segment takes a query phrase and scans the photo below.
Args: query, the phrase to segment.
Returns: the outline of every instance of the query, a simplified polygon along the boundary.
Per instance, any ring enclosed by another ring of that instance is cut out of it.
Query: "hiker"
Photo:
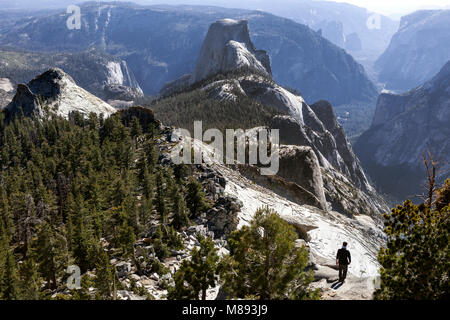
[[[348,269],[348,266],[351,262],[351,257],[350,253],[347,249],[347,242],[343,242],[343,244],[342,248],[338,250],[336,257],[336,263],[339,267],[339,282],[343,282],[345,281]]]

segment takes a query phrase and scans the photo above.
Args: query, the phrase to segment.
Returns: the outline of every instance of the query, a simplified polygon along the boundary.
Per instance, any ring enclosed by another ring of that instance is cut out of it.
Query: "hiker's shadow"
[[[340,288],[343,284],[343,282],[337,281],[335,282],[331,285],[331,286],[332,289],[336,290]]]

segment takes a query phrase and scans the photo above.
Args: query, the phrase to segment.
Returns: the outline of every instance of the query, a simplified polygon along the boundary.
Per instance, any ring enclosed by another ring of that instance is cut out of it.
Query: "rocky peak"
[[[270,60],[266,52],[262,50],[256,50],[251,40],[247,20],[222,19],[212,24],[203,43],[198,60],[196,65],[192,82],[197,82],[217,73],[234,70],[240,68],[247,67],[268,75],[271,75]]]
[[[62,70],[58,68],[52,68],[42,74],[29,82],[28,86],[31,91],[36,93],[44,98],[48,98],[60,95],[63,90],[70,85],[75,83],[72,77],[71,77]]]
[[[78,86],[72,78],[62,70],[58,68],[51,68],[31,81],[27,85],[19,84],[15,95],[12,101],[7,108],[12,115],[19,113],[21,108],[24,116],[34,116],[43,117],[51,114],[67,118],[71,112],[77,111],[87,116],[92,112],[98,114],[102,114],[106,117],[116,112],[115,109],[105,102]]]

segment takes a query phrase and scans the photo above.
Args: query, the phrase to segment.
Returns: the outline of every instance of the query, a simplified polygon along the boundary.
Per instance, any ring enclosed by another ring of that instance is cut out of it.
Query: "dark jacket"
[[[346,249],[341,248],[341,249],[338,250],[336,257],[337,260],[340,265],[346,265],[350,264],[351,261],[351,257],[350,252]]]

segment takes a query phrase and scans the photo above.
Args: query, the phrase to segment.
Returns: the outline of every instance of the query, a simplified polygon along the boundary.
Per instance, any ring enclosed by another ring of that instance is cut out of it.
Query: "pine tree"
[[[75,202],[75,206],[71,216],[73,226],[72,243],[72,249],[73,255],[75,259],[75,263],[80,267],[82,273],[84,273],[88,270],[91,265],[89,259],[89,240],[90,236],[88,228],[86,216],[87,216],[87,211],[84,206],[84,202],[82,196],[78,195]]]
[[[1,230],[7,234],[8,239],[12,239],[14,232],[15,228],[14,227],[12,214],[9,207],[9,203],[5,188],[3,187],[3,183],[0,179],[0,229]]]
[[[450,285],[448,280],[450,267],[449,245],[450,217],[450,205],[447,201],[444,207],[444,201],[438,202],[439,206],[430,208],[427,204],[415,205],[408,199],[404,204],[392,209],[391,214],[385,214],[385,232],[388,237],[387,245],[379,251],[378,259],[381,265],[380,273],[381,279],[381,285],[374,295],[375,299],[400,300],[423,300],[449,299]]]
[[[150,168],[150,169],[154,169],[156,166],[159,160],[159,153],[157,148],[155,144],[154,143],[150,143],[146,148],[147,161]]]
[[[164,238],[164,234],[161,226],[160,224],[155,232],[155,233],[153,241],[153,249],[155,254],[159,259],[163,259],[167,258],[170,254],[169,250]]]
[[[124,215],[127,219],[127,223],[132,229],[136,236],[138,234],[139,226],[137,205],[136,202],[136,198],[130,195],[129,194],[124,200],[122,204]]]
[[[131,120],[130,127],[130,132],[132,137],[134,138],[138,136],[142,135],[142,128],[140,124],[139,119],[135,116],[133,116]]]
[[[47,222],[43,222],[40,227],[36,239],[33,244],[33,250],[35,253],[35,259],[39,265],[39,270],[44,279],[47,281],[47,287],[51,289],[56,289],[58,285],[58,277],[63,274],[68,264],[68,256],[66,239],[58,231],[53,229]]]
[[[109,300],[112,296],[113,284],[113,279],[112,268],[110,264],[108,255],[102,248],[99,251],[98,261],[96,267],[96,272],[95,285],[98,291],[99,295],[101,299]]]
[[[219,261],[219,257],[217,254],[217,250],[214,246],[214,242],[209,238],[198,235],[198,240],[200,244],[200,249],[194,248],[191,252],[192,259],[189,261],[185,259],[179,269],[174,276],[175,286],[170,288],[169,287],[168,299],[175,300],[186,300],[188,299],[197,300],[201,297],[202,300],[206,300],[207,289],[215,286],[218,278],[217,271]]]
[[[142,193],[144,197],[148,198],[152,198],[153,196],[153,188],[154,190],[153,181],[153,176],[152,176],[148,167],[147,162],[145,157],[141,157],[138,163],[138,176],[139,182],[142,188]]]
[[[184,247],[183,239],[180,235],[174,228],[173,226],[169,226],[166,230],[167,230],[166,241],[170,249],[178,250],[182,250]]]
[[[434,204],[436,208],[436,210],[441,210],[450,204],[450,179],[447,179],[444,183],[444,185],[436,191],[436,199]]]
[[[15,259],[13,254],[8,244],[4,242],[6,238],[4,237],[2,246],[6,249],[3,263],[0,269],[0,297],[5,300],[14,300],[19,299],[19,293],[18,289],[19,281],[17,273],[17,267]]]
[[[156,198],[156,209],[160,216],[161,223],[165,224],[166,222],[167,224],[167,214],[166,195],[166,191],[164,187],[165,181],[165,180],[161,171],[159,171],[157,175],[156,184],[157,191]]]
[[[22,241],[24,245],[23,251],[25,256],[27,255],[28,248],[31,237],[33,232],[33,228],[37,221],[35,210],[35,206],[33,197],[29,193],[25,193],[22,200],[19,205],[21,210],[20,211],[17,227],[18,237],[19,241]]]
[[[188,212],[185,200],[181,192],[177,189],[174,195],[173,203],[174,203],[172,224],[177,230],[181,230],[183,227],[187,227],[188,226],[190,222],[188,216]]]
[[[293,227],[279,217],[277,213],[266,208],[257,211],[250,225],[232,233],[230,237],[230,255],[224,259],[221,268],[221,277],[224,283],[224,289],[234,297],[240,298],[257,297],[262,300],[275,299],[313,299],[318,298],[318,292],[309,290],[308,286],[313,280],[313,271],[305,272],[308,262],[308,252],[304,247],[295,249],[295,242],[297,235]]]
[[[136,239],[134,234],[134,230],[131,226],[130,227],[126,221],[124,221],[120,228],[119,233],[119,243],[122,249],[122,253],[124,257],[126,257],[133,256],[134,252],[134,245],[136,241]]]
[[[150,220],[153,208],[151,199],[145,198],[142,201],[138,211],[139,219],[140,230],[141,232],[148,229],[148,228],[150,224]]]
[[[187,187],[187,191],[186,202],[189,209],[190,209],[191,215],[195,216],[202,211],[206,210],[210,207],[207,201],[206,202],[206,197],[202,186],[199,182],[192,178],[191,178],[190,182]]]
[[[112,192],[112,197],[111,201],[114,206],[121,206],[124,200],[130,195],[130,191],[127,185],[124,177],[120,177],[117,181]]]
[[[27,300],[38,300],[42,298],[40,291],[42,281],[39,275],[38,270],[38,266],[35,262],[32,257],[28,257],[19,267],[20,283],[21,298]]]
[[[73,235],[73,224],[72,217],[74,213],[73,213],[75,209],[75,205],[74,198],[72,192],[69,192],[66,200],[65,207],[63,210],[65,217],[66,215],[65,231],[67,242],[69,252],[70,251],[72,251]]]
[[[183,181],[189,174],[189,169],[187,165],[185,164],[179,164],[174,166],[174,173],[175,179],[179,182]]]

